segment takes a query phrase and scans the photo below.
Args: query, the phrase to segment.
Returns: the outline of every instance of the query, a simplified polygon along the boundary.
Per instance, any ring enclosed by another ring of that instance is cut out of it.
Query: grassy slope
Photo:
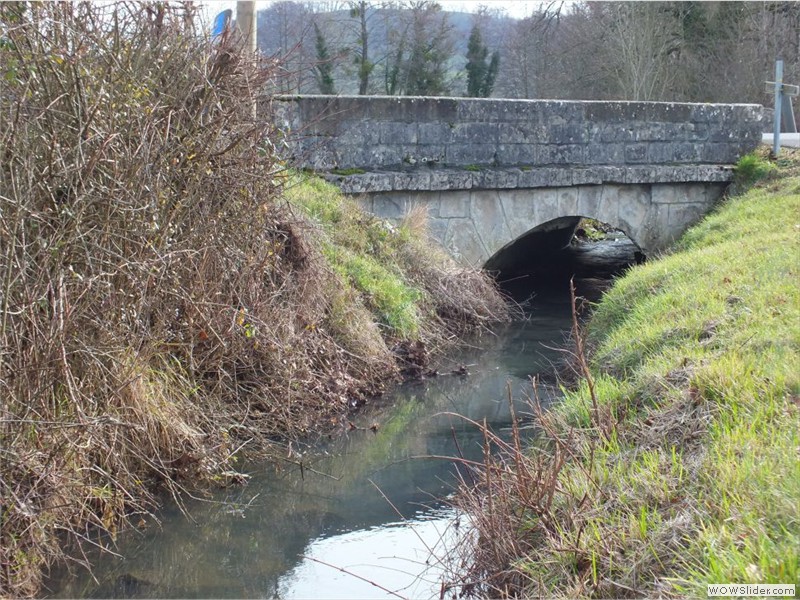
[[[652,524],[641,537],[642,559],[657,558],[663,549],[660,537],[684,533],[687,553],[667,559],[675,565],[676,589],[701,594],[705,583],[726,582],[797,583],[800,540],[800,302],[800,179],[789,177],[770,189],[759,188],[733,201],[686,235],[672,255],[636,271],[619,283],[600,306],[591,326],[598,347],[593,360],[597,373],[624,377],[624,381],[609,380],[606,398],[617,414],[626,413],[618,453],[626,458],[618,465],[619,456],[609,455],[602,469],[619,474],[608,481],[619,494],[640,490],[645,494],[610,518],[602,519],[607,535],[617,538],[622,524],[643,518]],[[642,488],[648,479],[662,489],[654,495]]]
[[[596,345],[592,366],[601,384],[600,400],[611,407],[619,423],[613,440],[601,445],[591,468],[608,497],[595,503],[597,514],[584,523],[594,535],[585,536],[586,552],[603,566],[594,577],[599,590],[613,590],[600,585],[600,577],[644,590],[660,578],[667,589],[694,594],[705,592],[704,583],[725,582],[799,583],[798,552],[800,545],[800,319],[800,180],[795,176],[755,190],[730,202],[685,236],[672,255],[635,270],[616,285],[599,306],[591,324],[591,339]],[[584,412],[585,395],[573,394],[563,408],[573,419]]]
[[[800,181],[797,157],[745,195],[731,200],[684,236],[672,254],[636,268],[619,280],[598,306],[589,327],[590,365],[598,408],[594,410],[586,380],[553,412],[544,417],[545,438],[525,461],[516,460],[513,470],[501,465],[508,484],[494,492],[495,500],[510,492],[518,517],[482,518],[489,523],[513,522],[518,535],[511,556],[493,568],[497,588],[511,581],[533,595],[613,597],[654,594],[704,596],[706,583],[800,583],[800,285]],[[538,473],[556,474],[552,498],[530,489],[542,486]],[[559,454],[571,457],[562,468],[551,457]],[[512,490],[525,481],[523,496]],[[474,572],[483,575],[493,572],[484,566]]]
[[[418,335],[422,316],[417,305],[424,293],[408,281],[402,265],[400,250],[402,246],[410,243],[414,236],[408,227],[395,228],[360,211],[353,202],[348,200],[333,186],[313,177],[297,176],[287,185],[286,199],[322,228],[321,252],[335,272],[364,295],[364,299],[373,311],[378,322],[394,336],[411,337]]]
[[[288,202],[319,227],[317,244],[329,267],[359,298],[380,328],[388,342],[420,341],[426,354],[446,346],[469,331],[476,330],[496,319],[506,319],[513,310],[500,297],[490,279],[480,271],[459,268],[439,245],[431,242],[428,235],[426,212],[408,215],[399,225],[393,225],[361,210],[355,201],[347,198],[334,186],[318,178],[296,173],[288,178],[284,195]]]

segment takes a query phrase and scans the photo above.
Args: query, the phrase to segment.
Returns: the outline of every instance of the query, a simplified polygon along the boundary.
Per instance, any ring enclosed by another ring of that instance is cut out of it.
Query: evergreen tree
[[[385,61],[385,93],[389,95],[394,95],[399,93],[401,85],[401,69],[404,63],[404,57],[406,42],[406,36],[404,32],[398,40],[394,54]]]
[[[500,58],[499,52],[495,51],[492,55],[489,66],[486,72],[483,84],[480,91],[480,97],[488,97],[491,95],[497,75],[499,70]]]
[[[489,63],[487,65],[488,49],[483,43],[479,26],[475,24],[472,28],[467,47],[467,97],[490,97],[497,75],[500,57],[498,52],[494,52]]]
[[[467,75],[467,96],[472,97],[480,97],[480,93],[487,69],[486,59],[488,54],[488,48],[483,45],[480,30],[477,24],[472,28],[468,42],[467,53],[467,63],[466,67]]]
[[[450,28],[445,15],[441,14],[441,6],[436,3],[424,1],[412,6],[413,18],[411,47],[408,61],[405,91],[405,95],[422,95],[433,96],[448,94],[448,86],[446,78],[446,64],[453,54],[453,47]]]
[[[317,56],[317,63],[314,68],[315,76],[319,90],[321,94],[335,94],[335,87],[332,73],[333,69],[331,60],[325,39],[317,23],[314,23],[316,52]]]

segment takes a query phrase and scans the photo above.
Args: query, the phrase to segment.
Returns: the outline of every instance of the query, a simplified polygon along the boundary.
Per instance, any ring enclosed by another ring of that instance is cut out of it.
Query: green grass
[[[797,155],[776,170],[746,162],[750,179],[763,178],[759,187],[729,201],[684,236],[669,255],[630,270],[600,302],[586,332],[592,349],[590,362],[601,418],[594,417],[585,380],[551,414],[563,439],[568,439],[572,460],[560,471],[551,513],[558,526],[535,526],[519,535],[536,541],[517,566],[527,579],[528,593],[554,596],[705,595],[707,583],[800,583],[800,209],[800,183],[793,173],[800,161]],[[607,423],[610,435],[602,434],[601,420]]]
[[[367,306],[371,308],[381,324],[388,327],[398,336],[411,339],[416,338],[419,332],[420,316],[417,304],[423,297],[423,292],[409,285],[400,277],[370,256],[357,254],[345,248],[328,245],[323,252],[335,270],[346,281],[359,290],[366,301]]]
[[[768,175],[771,171],[775,169],[775,165],[770,162],[757,152],[753,152],[742,157],[737,163],[735,169],[736,179],[736,183],[741,186],[751,186]]]
[[[363,168],[359,168],[349,168],[345,169],[334,169],[330,172],[335,175],[348,176],[367,173]]]
[[[287,177],[284,193],[293,213],[311,221],[321,234],[319,244],[326,268],[339,276],[343,297],[354,300],[345,307],[342,302],[332,304],[332,312],[351,312],[354,303],[369,311],[392,347],[395,342],[421,341],[427,352],[434,354],[462,339],[468,333],[480,332],[490,323],[509,319],[514,310],[498,293],[492,279],[480,270],[460,267],[438,244],[431,242],[425,207],[414,207],[398,222],[389,222],[362,210],[355,200],[345,196],[333,185],[307,174],[297,173]],[[348,314],[329,314],[329,320],[343,324],[349,319]]]
[[[399,338],[414,339],[418,337],[422,314],[422,304],[426,298],[426,293],[406,277],[407,270],[400,260],[404,253],[404,247],[414,243],[412,232],[405,226],[396,227],[360,210],[355,202],[343,196],[336,187],[318,178],[298,176],[287,186],[286,197],[292,205],[298,208],[319,225],[326,234],[322,253],[333,271],[340,275],[344,284],[353,287],[379,323],[390,330],[391,334]]]

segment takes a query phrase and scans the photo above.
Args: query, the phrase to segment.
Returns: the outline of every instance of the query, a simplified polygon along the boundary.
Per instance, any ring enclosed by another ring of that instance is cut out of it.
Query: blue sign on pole
[[[212,37],[217,37],[221,35],[229,25],[231,20],[232,14],[232,9],[226,9],[218,14],[215,18],[212,30]]]

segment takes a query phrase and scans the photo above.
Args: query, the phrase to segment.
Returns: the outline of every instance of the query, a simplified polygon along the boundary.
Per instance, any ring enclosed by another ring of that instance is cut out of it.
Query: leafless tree
[[[541,97],[542,80],[547,78],[549,60],[552,56],[552,43],[551,38],[556,27],[564,2],[554,1],[541,7],[525,19],[509,22],[501,52],[504,58],[501,67],[496,88],[498,95],[510,97],[529,98]]]
[[[279,92],[284,93],[304,92],[309,93],[315,91],[316,85],[313,68],[316,61],[314,28],[312,16],[314,9],[313,3],[307,2],[281,1],[258,13],[258,22],[257,45],[260,52],[274,58],[280,65],[284,75],[278,79]]]
[[[680,65],[677,59],[681,45],[680,23],[668,3],[656,2],[620,2],[604,4],[601,13],[604,27],[608,33],[605,57],[608,62],[609,74],[616,85],[620,99],[641,101],[670,100],[669,93],[678,77]]]

